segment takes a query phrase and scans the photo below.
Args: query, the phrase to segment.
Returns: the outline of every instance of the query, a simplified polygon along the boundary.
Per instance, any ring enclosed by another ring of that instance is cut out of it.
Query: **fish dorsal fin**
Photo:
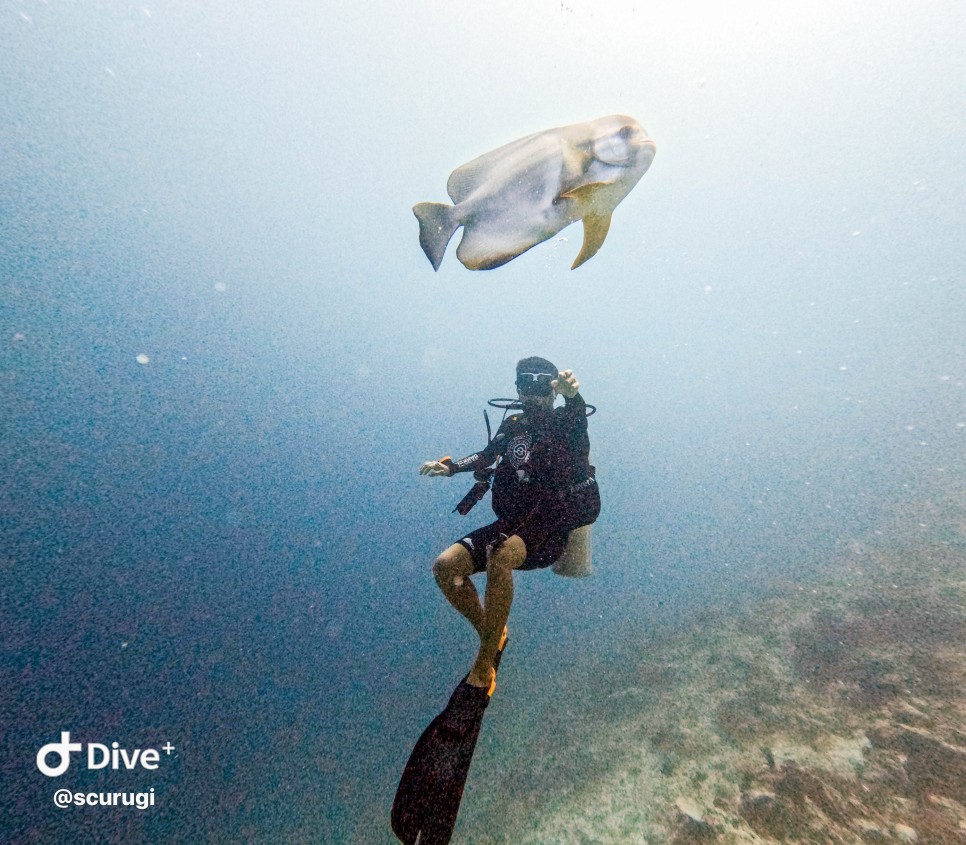
[[[583,217],[584,235],[582,247],[571,268],[575,269],[595,255],[604,242],[610,225],[612,214],[609,212],[605,214],[588,214]]]
[[[454,204],[458,204],[466,199],[472,192],[489,179],[495,170],[506,168],[518,156],[527,153],[527,149],[535,138],[546,133],[533,134],[509,143],[482,155],[455,169],[451,174],[447,183],[447,191]]]

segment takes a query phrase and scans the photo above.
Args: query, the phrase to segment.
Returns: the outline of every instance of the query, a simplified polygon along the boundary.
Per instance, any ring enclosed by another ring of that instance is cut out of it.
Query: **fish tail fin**
[[[434,271],[438,271],[448,244],[453,235],[460,224],[455,213],[455,206],[439,203],[425,202],[414,205],[413,211],[419,223],[419,239],[421,247],[433,266]]]

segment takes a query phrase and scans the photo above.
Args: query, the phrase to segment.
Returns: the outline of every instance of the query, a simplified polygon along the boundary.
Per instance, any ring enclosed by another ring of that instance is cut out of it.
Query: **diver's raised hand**
[[[573,398],[578,393],[579,387],[579,383],[574,375],[572,370],[567,369],[563,371],[559,372],[558,378],[551,382],[552,387],[560,394],[567,398]]]
[[[431,477],[443,476],[447,476],[451,475],[450,465],[444,461],[450,460],[445,458],[443,461],[427,461],[422,464],[419,470],[419,475],[427,475]]]

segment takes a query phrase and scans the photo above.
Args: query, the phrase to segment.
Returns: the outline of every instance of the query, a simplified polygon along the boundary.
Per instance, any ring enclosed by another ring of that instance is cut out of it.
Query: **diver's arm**
[[[497,444],[502,441],[502,425],[497,434],[484,449],[456,461],[450,461],[451,475],[456,473],[474,471],[487,467],[493,464],[497,456]]]
[[[475,471],[490,466],[496,460],[497,442],[502,439],[500,431],[497,436],[482,450],[455,461],[448,456],[436,461],[425,462],[420,469],[420,474],[432,476],[446,475],[451,476],[457,473]]]
[[[585,440],[588,429],[588,421],[586,412],[587,404],[579,393],[572,397],[565,398],[565,406],[560,409],[566,428],[570,433],[569,437],[583,437]]]
[[[582,396],[578,393],[571,397],[565,397],[565,407],[568,413],[582,413],[586,414],[586,403]]]
[[[587,405],[582,396],[578,392],[571,397],[565,397],[565,404],[561,411],[567,421],[567,423],[574,431],[586,431],[588,427],[587,417],[586,413]]]
[[[460,472],[474,471],[488,466],[493,460],[487,461],[482,453],[474,453],[455,462],[448,456],[436,461],[426,461],[420,467],[419,474],[433,477],[445,475],[450,476]]]

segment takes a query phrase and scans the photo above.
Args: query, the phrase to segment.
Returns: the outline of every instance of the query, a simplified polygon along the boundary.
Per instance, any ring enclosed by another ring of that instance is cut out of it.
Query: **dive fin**
[[[391,826],[394,834],[405,845],[448,845],[454,829],[465,785],[484,715],[495,687],[495,677],[509,636],[505,627],[494,662],[493,678],[489,689],[470,685],[464,678],[453,692],[446,707],[430,724],[419,738],[405,767],[394,800],[391,812]]]
[[[464,680],[457,686],[446,707],[428,726],[417,742],[403,772],[392,807],[391,822],[393,832],[404,845],[445,845],[450,842],[485,710],[490,700],[487,689],[470,685]]]
[[[455,207],[441,203],[425,202],[414,205],[413,211],[419,223],[419,239],[421,247],[433,266],[434,271],[438,271],[448,243],[460,224],[455,215]]]

